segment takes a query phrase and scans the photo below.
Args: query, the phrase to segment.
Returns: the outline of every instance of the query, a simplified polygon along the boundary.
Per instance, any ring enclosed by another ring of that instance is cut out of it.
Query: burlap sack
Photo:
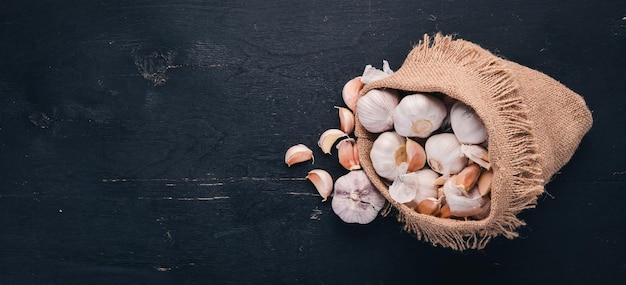
[[[486,219],[468,221],[452,219],[444,219],[421,214],[391,199],[387,186],[374,170],[368,154],[377,135],[367,132],[357,120],[355,134],[358,139],[359,157],[363,168],[371,180],[397,212],[398,220],[404,224],[405,230],[428,242],[457,250],[484,248],[492,238],[500,235],[511,239],[519,236],[515,229],[526,224],[515,216],[521,211],[535,206],[537,198],[544,190],[545,183],[570,159],[584,135],[592,126],[592,116],[583,98],[547,75],[507,60],[502,59],[473,43],[438,34],[431,39],[428,35],[410,52],[402,66],[391,76],[365,85],[360,96],[375,88],[388,88],[419,92],[441,92],[464,102],[475,110],[488,129],[490,158],[494,173],[491,197],[491,212]]]

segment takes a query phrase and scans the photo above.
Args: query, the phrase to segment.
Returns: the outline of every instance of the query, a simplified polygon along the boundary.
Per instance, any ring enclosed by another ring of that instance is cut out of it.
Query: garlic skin
[[[452,107],[450,111],[450,121],[451,127],[459,142],[463,144],[480,144],[486,141],[488,137],[486,128],[484,124],[473,109],[461,101],[457,101]]]
[[[438,190],[434,183],[439,176],[437,173],[429,169],[423,169],[416,172],[412,172],[401,175],[397,177],[389,188],[389,193],[392,199],[393,199],[399,203],[405,203],[413,201],[417,204],[421,203],[426,198],[438,198]]]
[[[372,162],[372,165],[378,175],[391,181],[395,180],[397,176],[407,173],[408,165],[406,151],[405,138],[392,131],[381,133],[374,142],[370,151],[370,158]]]
[[[335,188],[332,201],[332,208],[334,213],[341,218],[344,222],[349,223],[367,224],[374,220],[386,202],[385,198],[381,195],[375,187],[370,181],[364,171],[360,170],[356,170],[338,178],[335,183]]]
[[[333,179],[331,175],[327,171],[320,169],[312,169],[305,178],[309,180],[313,183],[321,197],[323,198],[322,202],[326,201],[332,192],[333,188]]]
[[[480,195],[477,186],[470,190],[466,196],[455,186],[456,182],[456,176],[452,176],[444,185],[444,192],[446,205],[448,205],[452,216],[461,217],[468,217],[478,215],[484,212],[485,208],[490,206],[490,199],[487,198]]]
[[[490,160],[488,151],[484,148],[478,145],[470,145],[462,144],[460,148],[461,153],[469,159],[482,167],[488,170],[491,168]]]
[[[393,69],[392,71],[387,60],[383,60],[383,68],[384,69],[380,70],[376,68],[371,65],[367,65],[365,68],[363,73],[361,77],[361,82],[362,80],[363,84],[367,84],[384,78],[389,76],[389,75],[393,74]]]
[[[285,156],[285,162],[289,167],[295,164],[313,159],[314,160],[313,154],[312,150],[303,144],[298,144],[291,147],[286,151]]]
[[[454,134],[450,133],[440,133],[432,136],[428,138],[425,144],[425,150],[429,166],[435,171],[445,176],[456,174],[466,167],[469,159],[463,155],[460,149],[461,145]]]
[[[375,89],[368,92],[358,100],[356,106],[358,119],[362,126],[368,131],[374,133],[380,133],[391,129],[394,125],[393,116],[394,110],[398,104],[399,101],[397,92],[395,90],[385,89],[383,90]]]
[[[439,99],[431,95],[418,93],[406,96],[402,99],[394,110],[393,117],[395,131],[402,136],[411,137],[427,138],[429,136],[441,126],[443,121],[447,115],[447,110],[443,102]]]

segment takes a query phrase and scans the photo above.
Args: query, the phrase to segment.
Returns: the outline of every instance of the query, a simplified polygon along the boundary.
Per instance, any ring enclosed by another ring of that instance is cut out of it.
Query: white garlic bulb
[[[351,171],[347,174],[338,178],[335,183],[332,204],[333,212],[339,216],[344,222],[349,223],[367,224],[375,219],[378,213],[386,203],[385,199],[370,181],[364,171],[360,170]]]
[[[483,122],[472,108],[460,101],[457,101],[452,107],[450,111],[450,122],[452,129],[458,140],[463,144],[481,144],[487,140],[487,130]]]
[[[485,208],[490,207],[490,198],[481,196],[481,195],[476,186],[467,193],[467,196],[455,186],[456,182],[456,176],[452,176],[444,185],[443,189],[446,203],[449,206],[450,212],[453,216],[460,217],[468,217],[483,214],[484,216]]]
[[[375,133],[380,133],[389,130],[394,127],[393,118],[393,113],[399,101],[396,91],[389,89],[375,89],[368,92],[357,101],[357,113],[359,121],[364,128],[370,132]]]
[[[406,151],[406,138],[399,135],[395,132],[390,131],[380,134],[374,142],[370,151],[370,158],[372,162],[372,165],[378,175],[392,181],[398,176],[406,173],[408,166]]]
[[[389,193],[392,199],[400,203],[406,203],[414,200],[416,205],[418,204],[426,198],[438,198],[438,190],[434,183],[439,176],[437,173],[429,169],[423,169],[418,171],[404,174],[397,177],[389,188]]]
[[[461,145],[454,134],[450,133],[440,133],[432,136],[428,138],[425,144],[425,150],[427,158],[427,162],[432,169],[437,172],[444,175],[452,175],[458,173],[467,165],[468,161],[467,157],[464,156],[460,149]]]
[[[431,95],[419,93],[405,96],[394,110],[393,116],[395,131],[402,136],[411,137],[416,137],[425,138],[429,136],[440,127],[444,119],[447,115],[447,110],[443,102],[439,99]]]

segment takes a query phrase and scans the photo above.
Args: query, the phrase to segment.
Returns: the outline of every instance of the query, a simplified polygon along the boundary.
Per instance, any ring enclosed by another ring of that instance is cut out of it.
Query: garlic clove
[[[402,136],[425,138],[429,136],[441,126],[444,119],[447,115],[447,110],[443,102],[437,98],[431,95],[418,93],[416,94],[408,95],[403,98],[394,110],[393,117],[395,131]]]
[[[449,206],[451,215],[458,217],[470,217],[481,213],[485,203],[489,203],[490,200],[481,196],[476,186],[468,192],[466,197],[455,185],[457,184],[455,175],[448,180],[444,186],[444,192],[446,203]]]
[[[466,167],[461,171],[457,174],[456,181],[456,186],[466,197],[468,191],[473,188],[477,181],[481,173],[480,165],[475,164],[471,164]]]
[[[487,140],[487,131],[484,124],[473,109],[461,101],[457,101],[452,107],[450,111],[450,123],[453,131],[459,141],[463,144],[481,144]]]
[[[460,148],[461,153],[472,161],[484,168],[489,170],[491,166],[488,151],[484,148],[480,146],[476,145],[469,145],[463,144]]]
[[[363,82],[361,81],[361,77],[355,77],[347,82],[344,86],[342,90],[342,96],[343,100],[346,105],[350,110],[355,111],[356,109],[356,104],[359,97],[359,93],[363,86]]]
[[[483,172],[478,179],[477,184],[479,192],[483,197],[488,195],[490,193],[492,184],[493,174],[494,174],[492,169],[491,168],[490,170]]]
[[[444,175],[452,175],[458,173],[467,165],[468,159],[461,152],[461,145],[454,134],[450,133],[440,133],[442,134],[431,135],[427,140],[425,144],[425,149],[428,165],[435,171]]]
[[[407,173],[408,166],[406,153],[405,138],[392,131],[388,131],[379,135],[374,142],[370,151],[370,158],[374,169],[378,175],[391,181],[395,180],[397,176]]]
[[[333,180],[331,176],[327,171],[320,169],[314,169],[309,171],[307,176],[305,178],[311,181],[323,199],[322,202],[326,201],[332,192],[333,188]]]
[[[373,89],[365,94],[357,101],[356,108],[357,109],[356,113],[361,124],[367,131],[374,133],[380,133],[392,129],[394,125],[393,118],[394,110],[398,104],[398,95],[395,90],[387,89]]]
[[[450,208],[451,207],[447,204],[446,204],[441,207],[439,212],[437,216],[441,218],[451,218],[452,216]]]
[[[439,212],[441,207],[440,201],[438,199],[432,198],[427,198],[418,204],[417,208],[417,212],[423,214],[436,216]]]
[[[355,140],[351,138],[347,138],[342,140],[338,143],[336,147],[338,150],[338,159],[340,163],[345,169],[350,170],[356,170],[361,168],[358,161],[358,152],[355,152]],[[354,157],[356,153],[357,157]]]
[[[339,216],[341,220],[347,223],[351,223],[366,224],[374,220],[387,201],[382,196],[371,182],[363,170],[354,170],[343,176],[339,177],[335,183],[335,188],[332,201],[332,206],[333,212]]]
[[[294,164],[314,159],[312,150],[303,144],[298,144],[291,147],[286,151],[285,156],[285,162],[289,167]]]
[[[324,132],[323,132],[318,141],[318,145],[322,150],[325,154],[331,154],[331,149],[332,147],[338,139],[342,137],[346,137],[347,135],[346,133],[338,129],[329,129]]]
[[[360,169],[360,159],[358,149],[358,142],[356,139],[353,143],[353,158],[357,166],[358,164],[359,166]]]
[[[424,148],[420,144],[415,141],[411,139],[406,139],[406,152],[408,164],[407,172],[413,172],[421,169],[425,166],[426,162],[426,154]]]
[[[355,118],[353,112],[351,111],[347,108],[341,107],[336,107],[338,110],[340,122],[340,130],[347,134],[349,134],[353,132],[355,127]]]

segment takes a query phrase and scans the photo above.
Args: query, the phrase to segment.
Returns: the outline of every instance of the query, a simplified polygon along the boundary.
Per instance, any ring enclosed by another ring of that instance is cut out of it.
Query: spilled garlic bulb
[[[349,223],[367,224],[374,220],[386,202],[385,198],[380,194],[376,188],[370,181],[364,171],[360,170],[356,170],[338,178],[335,183],[335,188],[332,201],[332,208],[335,214],[341,218],[344,222]]]
[[[383,90],[375,89],[368,92],[358,100],[356,106],[358,119],[363,127],[370,132],[375,133],[379,133],[389,130],[394,127],[393,116],[394,110],[398,104],[398,95],[396,91],[387,89]]]
[[[395,131],[399,134],[406,137],[414,137],[425,138],[429,136],[440,127],[444,119],[447,115],[447,111],[443,102],[439,99],[431,95],[418,93],[406,96],[402,99],[394,110],[393,116]]]

